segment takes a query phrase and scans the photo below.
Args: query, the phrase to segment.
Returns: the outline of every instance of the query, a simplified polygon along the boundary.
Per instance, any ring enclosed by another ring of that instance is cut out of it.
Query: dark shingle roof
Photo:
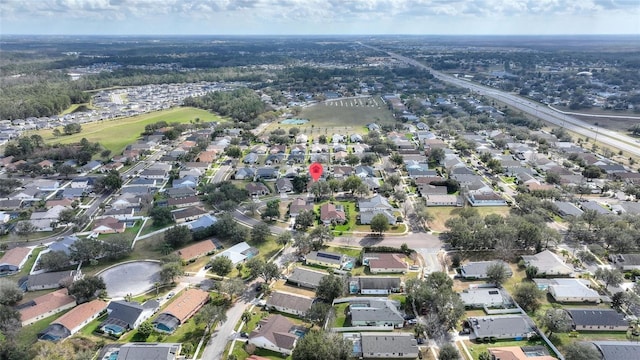
[[[590,325],[597,326],[624,326],[628,325],[628,321],[625,320],[623,315],[612,309],[566,309],[573,320],[574,324],[578,327],[583,325],[590,326]]]

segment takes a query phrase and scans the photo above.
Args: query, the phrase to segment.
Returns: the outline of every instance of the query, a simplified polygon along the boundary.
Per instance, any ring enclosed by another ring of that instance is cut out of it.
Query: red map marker
[[[311,176],[314,181],[318,181],[323,172],[323,167],[319,162],[315,162],[310,165],[309,170]]]

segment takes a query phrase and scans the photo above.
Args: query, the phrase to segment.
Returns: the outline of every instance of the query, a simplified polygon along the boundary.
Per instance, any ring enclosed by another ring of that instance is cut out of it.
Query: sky
[[[352,34],[495,35],[610,34],[640,34],[640,0],[0,0],[0,34],[91,35],[298,35]]]

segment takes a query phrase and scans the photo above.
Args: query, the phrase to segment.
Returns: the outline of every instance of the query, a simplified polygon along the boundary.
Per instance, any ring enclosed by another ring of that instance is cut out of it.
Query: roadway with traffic
[[[465,80],[435,70],[415,60],[396,53],[390,52],[371,46],[360,43],[358,44],[378,51],[383,52],[396,59],[406,63],[429,71],[438,79],[445,82],[468,89],[479,94],[502,102],[512,107],[539,118],[547,122],[583,136],[594,139],[602,143],[629,154],[640,156],[640,148],[636,143],[636,139],[620,133],[595,126],[592,125],[540,103],[532,101],[514,94],[502,91]]]

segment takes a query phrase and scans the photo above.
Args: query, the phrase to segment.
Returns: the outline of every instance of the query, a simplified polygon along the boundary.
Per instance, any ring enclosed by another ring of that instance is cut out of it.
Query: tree
[[[155,206],[149,211],[149,215],[153,221],[153,227],[162,227],[169,224],[173,223],[174,221],[170,208],[164,207]]]
[[[192,234],[188,227],[183,225],[177,225],[179,226],[174,226],[166,230],[164,237],[165,242],[175,249],[179,248],[185,244],[192,241]]]
[[[35,347],[36,357],[35,355],[34,360],[74,360],[77,355],[72,343],[68,342],[58,343],[54,343],[46,341],[40,341]]]
[[[23,221],[20,221],[16,226],[15,231],[17,235],[26,239],[31,234],[37,231],[37,227],[31,222],[27,220]]]
[[[237,146],[230,146],[225,149],[225,154],[230,157],[233,158],[240,158],[242,155],[242,150]]]
[[[259,209],[260,205],[259,203],[252,201],[245,205],[245,209],[252,215],[255,215],[256,211]]]
[[[171,263],[164,264],[159,274],[160,280],[164,283],[173,283],[176,277],[183,276],[184,272],[179,262],[169,262]]]
[[[601,360],[602,357],[600,353],[595,347],[595,346],[589,343],[577,342],[572,342],[567,345],[563,347],[563,352],[565,356],[565,360]]]
[[[387,218],[384,214],[380,213],[375,215],[374,215],[370,222],[371,231],[377,233],[381,236],[383,233],[389,229],[389,223]]]
[[[439,164],[443,161],[445,157],[445,153],[444,149],[440,148],[434,148],[430,150],[429,155],[429,161],[435,164]]]
[[[332,241],[334,237],[332,231],[326,226],[318,226],[313,229],[310,233],[308,237],[311,242],[311,245],[314,250],[319,250],[327,242]]]
[[[210,260],[208,264],[211,271],[219,276],[225,276],[229,274],[233,269],[233,265],[232,260],[225,256],[217,256]]]
[[[69,266],[70,260],[69,256],[65,252],[61,251],[50,251],[41,255],[39,260],[39,264],[41,268],[46,269],[52,271],[56,271],[61,270]]]
[[[399,175],[395,174],[388,176],[385,181],[385,182],[390,184],[391,186],[395,188],[396,187],[401,183],[401,179]]]
[[[527,266],[525,270],[525,273],[528,279],[532,280],[533,279],[538,275],[538,268],[535,266]]]
[[[304,232],[311,226],[313,225],[316,219],[316,216],[313,210],[302,210],[296,217],[294,225],[296,229]]]
[[[75,210],[71,208],[67,209],[64,209],[59,213],[58,222],[63,224],[73,222],[76,216]]]
[[[251,231],[251,237],[252,241],[258,243],[262,243],[267,240],[267,238],[271,233],[269,225],[265,223],[261,222],[261,223],[256,224]]]
[[[122,187],[123,181],[121,176],[117,170],[111,170],[105,177],[98,179],[94,185],[95,188],[99,190],[116,191]]]
[[[370,191],[369,187],[364,183],[362,183],[355,189],[354,194],[357,196],[363,197],[369,195]]]
[[[495,284],[498,288],[507,280],[508,276],[508,270],[505,264],[501,262],[495,262],[487,267],[486,273],[488,282]]]
[[[108,160],[111,154],[111,150],[107,149],[105,149],[100,153],[100,157],[106,160],[107,158]]]
[[[141,340],[146,340],[152,333],[154,330],[153,326],[149,320],[147,320],[140,324],[137,330],[137,334],[143,339]]]
[[[214,328],[213,325],[219,322],[221,323],[227,321],[226,309],[222,306],[215,305],[211,303],[201,308],[195,316],[195,320],[196,324],[206,324],[205,332],[207,332]]]
[[[267,284],[272,280],[280,275],[280,271],[276,263],[267,263],[263,260],[255,257],[247,261],[246,265],[249,269],[252,277],[260,277],[264,279]]]
[[[0,278],[0,305],[12,306],[18,303],[23,297],[23,293],[16,283],[8,279]]]
[[[73,243],[70,247],[70,255],[71,259],[77,262],[89,262],[98,259],[102,257],[103,251],[103,245],[101,241],[94,238],[80,238]]]
[[[276,241],[277,243],[282,245],[285,246],[291,241],[292,237],[292,235],[290,231],[284,231],[284,232],[278,235],[276,239]]]
[[[349,191],[353,194],[363,182],[362,183],[362,179],[357,176],[353,175],[352,175],[348,177],[343,181],[342,187],[344,191]]]
[[[542,291],[538,288],[536,284],[531,282],[524,282],[516,285],[513,297],[516,302],[523,309],[528,312],[535,312],[539,308],[540,304],[540,300],[544,295]]]
[[[19,331],[21,327],[21,315],[18,310],[11,306],[0,304],[0,336],[3,335],[8,338],[13,338]],[[0,340],[0,345],[2,342]]]
[[[602,171],[598,166],[594,165],[589,165],[582,171],[582,175],[589,179],[595,179],[600,178],[601,174],[602,176]]]
[[[564,309],[560,309],[550,308],[552,309],[547,309],[541,319],[542,325],[547,328],[548,332],[547,336],[550,337],[554,333],[564,333],[570,331],[572,328],[572,320],[568,313]]]
[[[390,161],[397,166],[399,166],[403,164],[404,163],[404,159],[402,155],[398,153],[393,153],[390,157]]]
[[[245,288],[245,284],[241,279],[237,278],[228,279],[224,280],[219,283],[219,290],[224,293],[229,294],[231,301],[233,301],[235,296],[242,294]]]
[[[316,181],[314,182],[313,182],[309,190],[310,193],[314,195],[316,201],[323,198],[328,197],[331,193],[331,189],[327,181]]]
[[[332,274],[323,276],[316,290],[316,295],[327,303],[331,303],[334,299],[340,296],[344,293],[345,288],[345,284],[342,278],[338,276]]]
[[[99,291],[106,290],[106,286],[103,279],[97,276],[85,276],[84,278],[75,282],[69,286],[68,291],[69,295],[73,295],[78,303],[89,301],[96,297]]]
[[[314,302],[310,308],[305,315],[305,319],[315,324],[320,327],[322,327],[330,310],[331,310],[331,305],[323,302]]]
[[[602,268],[598,268],[595,272],[595,278],[600,280],[604,282],[606,289],[610,286],[616,287],[620,285],[624,280],[624,276],[619,270],[615,269]]]
[[[457,360],[461,359],[458,351],[456,347],[449,343],[447,343],[440,347],[440,351],[438,356],[438,360]]]
[[[324,360],[328,359],[337,360],[347,360],[352,358],[352,345],[339,334],[328,332],[312,330],[303,337],[299,339],[293,351],[292,356],[292,360]]]
[[[356,154],[350,153],[345,157],[345,162],[351,166],[355,166],[359,164],[360,163],[360,159]]]
[[[65,135],[69,135],[77,133],[80,133],[82,129],[81,125],[76,123],[71,123],[64,126],[63,129]]]
[[[296,175],[292,180],[292,184],[294,192],[299,193],[301,193],[306,192],[308,183],[310,178],[306,175]]]
[[[73,166],[64,164],[62,165],[60,165],[58,169],[58,173],[66,178],[68,178],[69,175],[74,173],[77,171],[76,170]]]
[[[113,260],[122,259],[128,255],[132,252],[131,243],[128,239],[122,236],[116,236],[103,241],[102,245],[103,247],[103,253],[106,258]]]
[[[266,209],[261,213],[261,217],[263,220],[267,219],[270,221],[277,219],[280,217],[280,211],[279,207],[280,201],[277,199],[269,201],[266,205]]]

